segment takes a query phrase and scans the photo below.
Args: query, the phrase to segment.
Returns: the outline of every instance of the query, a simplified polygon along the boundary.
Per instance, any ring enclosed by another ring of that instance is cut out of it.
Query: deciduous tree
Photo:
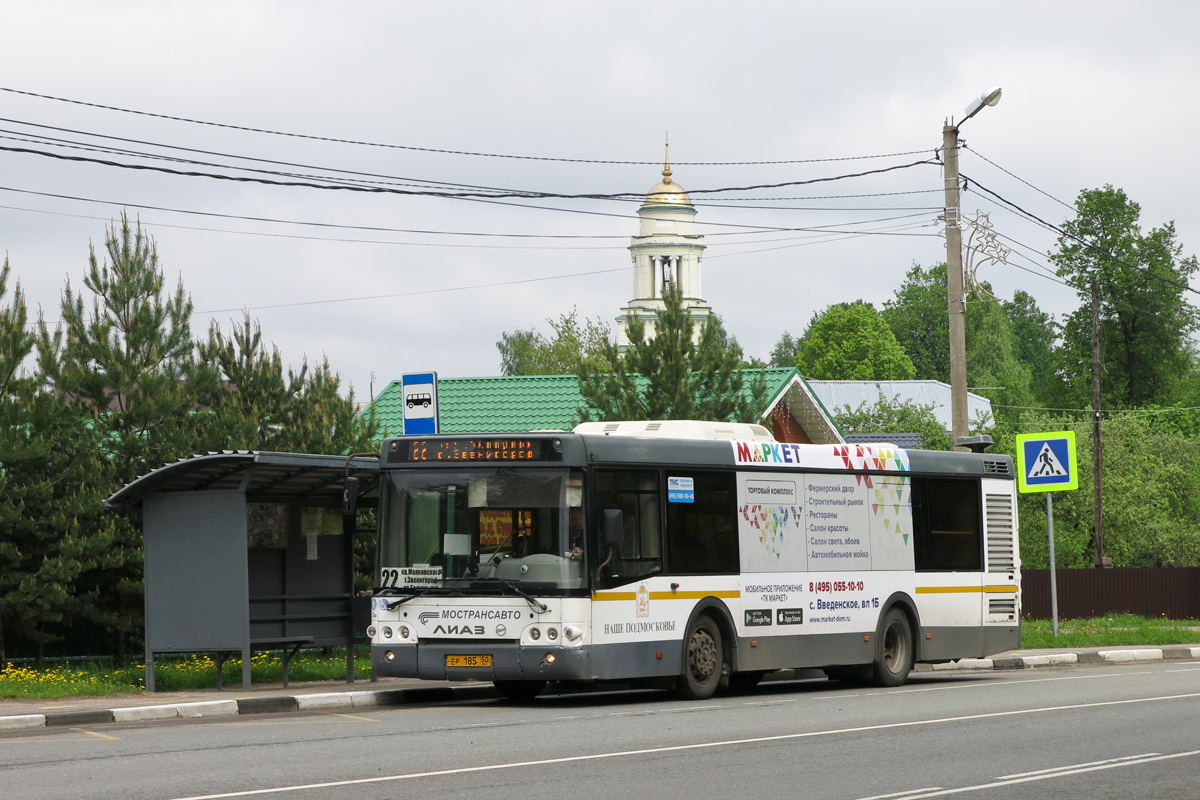
[[[1140,226],[1140,206],[1119,189],[1110,186],[1081,192],[1076,201],[1076,217],[1063,223],[1064,236],[1059,238],[1057,252],[1051,255],[1060,275],[1077,288],[1082,305],[1065,320],[1062,365],[1075,403],[1083,407],[1091,398],[1091,285],[1096,282],[1100,295],[1101,381],[1103,405],[1127,409],[1151,403],[1168,405],[1193,389],[1197,374],[1196,357],[1188,336],[1200,326],[1200,312],[1186,300],[1188,280],[1198,270],[1195,256],[1184,258],[1172,222],[1143,233]]]
[[[803,336],[796,358],[796,367],[805,377],[820,380],[905,380],[914,378],[916,368],[874,306],[862,301],[831,306],[813,322]]]
[[[531,329],[503,333],[501,341],[496,345],[501,354],[501,369],[503,375],[554,375],[575,374],[583,361],[601,354],[609,341],[611,333],[608,325],[599,319],[579,321],[577,308],[555,320],[548,317],[547,321],[554,334],[549,338]]]

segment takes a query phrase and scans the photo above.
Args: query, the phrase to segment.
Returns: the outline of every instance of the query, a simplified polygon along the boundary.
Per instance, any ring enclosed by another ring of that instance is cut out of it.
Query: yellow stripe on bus
[[[649,592],[649,598],[653,600],[686,599],[694,600],[709,597],[725,598],[730,599],[740,598],[740,590],[724,590],[720,591],[679,591]],[[594,593],[591,598],[596,601],[628,601],[636,599],[636,592],[605,592],[603,593]]]
[[[931,587],[916,587],[916,593],[923,594],[960,593],[1016,593],[1018,589],[1013,585],[990,585],[981,587],[977,586],[953,586]]]
[[[680,591],[650,592],[650,599],[702,599],[706,597],[712,597],[732,599],[736,598],[740,598],[740,590],[728,590],[726,591]]]

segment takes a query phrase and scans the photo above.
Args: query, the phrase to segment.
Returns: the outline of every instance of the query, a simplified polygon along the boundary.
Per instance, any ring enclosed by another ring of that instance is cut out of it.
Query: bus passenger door
[[[917,602],[922,624],[922,657],[925,661],[983,656],[983,606],[984,570],[980,482],[974,478],[913,478],[913,499]]]

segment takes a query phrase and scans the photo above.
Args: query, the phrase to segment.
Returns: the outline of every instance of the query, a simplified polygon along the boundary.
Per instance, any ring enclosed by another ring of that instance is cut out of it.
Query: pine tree
[[[96,485],[102,498],[151,469],[196,451],[199,425],[193,379],[197,371],[190,329],[191,302],[180,283],[168,294],[156,246],[150,236],[123,216],[120,225],[106,229],[104,261],[91,249],[84,284],[91,296],[90,304],[67,283],[63,293],[60,324],[52,329],[44,320],[38,321],[38,364],[51,392],[73,413],[86,415],[96,435]],[[99,528],[86,531],[85,537],[112,537],[99,562],[79,576],[80,614],[104,626],[114,635],[113,652],[121,657],[142,625],[142,551],[139,515],[109,515]]]
[[[95,458],[95,437],[85,418],[40,389],[38,375],[23,375],[23,364],[35,345],[35,336],[29,331],[25,299],[18,283],[8,304],[0,307],[0,671],[6,665],[5,630],[12,631],[40,647],[53,639],[45,626],[62,621],[78,608],[77,579],[85,569],[93,568],[111,543],[112,521],[99,519],[103,494],[94,481],[100,470]],[[4,302],[9,274],[7,259],[0,271],[0,303]]]
[[[697,340],[695,326],[678,287],[672,284],[664,294],[664,308],[658,315],[652,337],[643,321],[635,318],[628,322],[629,348],[622,354],[613,343],[606,342],[602,354],[583,361],[578,372],[580,392],[586,404],[578,412],[582,420],[686,419],[757,422],[766,401],[767,385],[761,370],[746,384],[741,346],[725,330],[718,316],[709,316],[701,326]]]

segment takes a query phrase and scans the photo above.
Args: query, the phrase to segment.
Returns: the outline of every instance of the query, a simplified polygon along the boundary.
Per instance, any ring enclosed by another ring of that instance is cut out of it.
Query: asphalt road
[[[59,729],[0,735],[0,796],[7,798],[279,798],[287,800],[417,798],[605,798],[823,798],[851,800],[959,796],[976,800],[1067,796],[1200,798],[1200,663],[1159,663],[1034,671],[915,676],[900,690],[846,689],[822,680],[767,684],[752,693],[689,704],[652,691],[545,696],[526,706],[495,700],[371,709],[358,713],[296,714]]]

